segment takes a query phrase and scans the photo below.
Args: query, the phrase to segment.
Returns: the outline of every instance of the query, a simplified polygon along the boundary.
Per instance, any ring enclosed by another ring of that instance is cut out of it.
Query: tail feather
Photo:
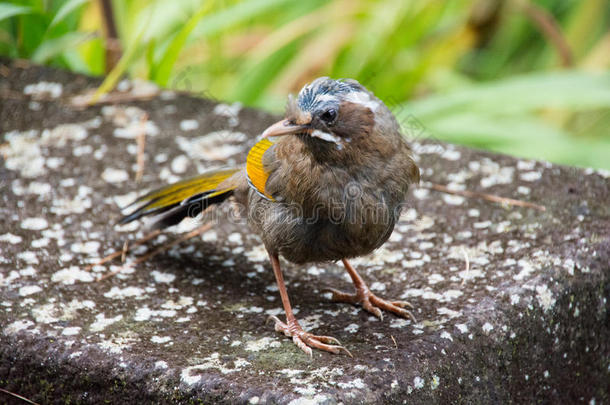
[[[125,208],[136,207],[128,214],[119,220],[119,224],[125,224],[145,216],[154,215],[158,217],[153,225],[154,228],[164,228],[178,223],[187,216],[194,217],[211,205],[220,203],[228,198],[236,187],[230,185],[218,188],[226,180],[236,173],[240,169],[227,169],[208,172],[192,178],[184,180],[150,192],[140,197]]]

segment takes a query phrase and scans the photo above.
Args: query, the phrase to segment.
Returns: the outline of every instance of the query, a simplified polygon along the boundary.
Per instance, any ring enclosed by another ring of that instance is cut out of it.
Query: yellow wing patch
[[[147,209],[152,209],[164,207],[180,202],[192,196],[203,192],[215,190],[219,184],[231,176],[239,170],[237,169],[227,169],[208,172],[189,179],[183,180],[157,190],[155,190],[139,198],[136,202],[141,202],[148,201]]]
[[[249,184],[260,194],[273,202],[273,197],[265,192],[265,187],[269,174],[264,168],[263,163],[263,155],[274,143],[268,139],[262,139],[253,146],[248,153],[246,165],[246,171]]]

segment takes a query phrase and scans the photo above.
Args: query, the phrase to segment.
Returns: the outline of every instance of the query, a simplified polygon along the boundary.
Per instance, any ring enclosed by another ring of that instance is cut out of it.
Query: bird
[[[359,305],[382,320],[384,310],[415,321],[411,304],[405,301],[384,299],[374,294],[348,260],[373,252],[388,240],[405,205],[408,189],[419,182],[420,172],[408,143],[402,134],[396,118],[386,104],[354,79],[335,79],[320,77],[305,85],[295,97],[289,95],[284,119],[266,128],[249,151],[244,166],[209,171],[144,194],[127,207],[131,211],[120,219],[119,223],[124,224],[146,216],[153,216],[151,228],[161,229],[177,224],[186,217],[195,217],[213,205],[223,203],[229,199],[242,206],[249,226],[261,239],[268,254],[285,314],[284,321],[272,315],[275,331],[285,334],[305,353],[312,357],[312,348],[336,354],[351,354],[335,337],[312,334],[304,330],[294,315],[281,268],[280,257],[295,264],[342,262],[354,285],[354,292],[350,293],[331,288],[326,289],[334,301]]]

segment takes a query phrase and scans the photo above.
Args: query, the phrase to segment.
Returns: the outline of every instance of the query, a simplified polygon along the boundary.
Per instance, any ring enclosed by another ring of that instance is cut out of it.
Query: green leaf
[[[95,35],[91,33],[73,32],[69,32],[57,38],[46,40],[39,45],[31,56],[31,60],[36,63],[42,64],[47,62],[51,59],[61,54],[65,51],[73,48],[95,38]]]
[[[0,3],[0,21],[18,15],[30,14],[34,11],[30,7],[15,5],[14,4]]]
[[[57,12],[50,23],[49,28],[53,27],[59,23],[64,19],[72,12],[85,3],[90,0],[69,0],[63,4]]]
[[[172,69],[190,34],[204,16],[207,15],[212,8],[214,1],[208,0],[186,23],[183,27],[172,40],[158,63],[155,67],[153,80],[162,86],[166,86],[172,71]]]
[[[203,21],[198,24],[189,38],[190,41],[217,34],[223,30],[234,25],[250,20],[276,9],[286,3],[289,3],[295,0],[246,0],[237,3],[229,7],[210,15]]]
[[[610,73],[593,73],[576,71],[549,73],[537,73],[519,76],[452,92],[447,94],[439,94],[420,100],[407,103],[403,105],[403,109],[416,117],[421,118],[460,113],[467,111],[488,114],[504,115],[535,111],[548,108],[561,109],[581,110],[610,107]]]
[[[146,43],[141,43],[141,39],[143,34],[141,31],[127,47],[121,58],[114,68],[110,71],[100,86],[96,90],[89,103],[92,104],[96,103],[102,95],[112,90],[116,85],[118,81],[127,70],[133,61],[143,53],[148,44]]]

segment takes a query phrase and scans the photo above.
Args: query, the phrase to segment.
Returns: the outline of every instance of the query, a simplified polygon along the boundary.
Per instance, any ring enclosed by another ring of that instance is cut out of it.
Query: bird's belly
[[[287,260],[296,263],[332,261],[368,254],[383,244],[389,237],[394,227],[395,221],[394,215],[380,215],[374,218],[367,217],[363,220],[348,220],[344,217],[334,218],[303,215],[302,211],[287,204],[268,201],[260,197],[255,197],[250,200],[248,217],[250,225],[261,237],[265,245],[270,251],[278,253]]]

